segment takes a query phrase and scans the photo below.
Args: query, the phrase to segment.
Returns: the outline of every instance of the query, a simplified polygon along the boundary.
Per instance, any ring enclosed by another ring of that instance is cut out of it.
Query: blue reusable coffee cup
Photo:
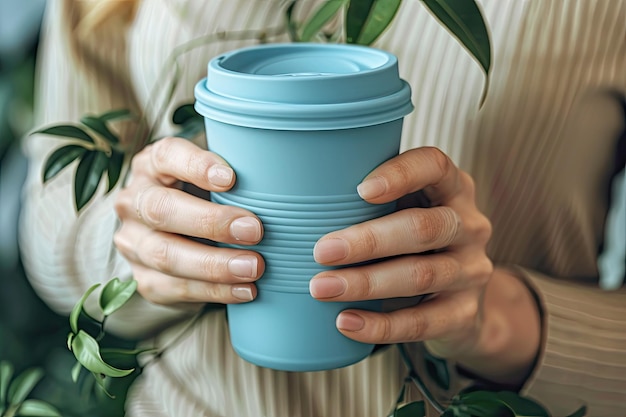
[[[380,310],[380,301],[350,302],[319,302],[309,294],[309,281],[315,274],[331,268],[315,263],[312,250],[318,239],[327,233],[384,215],[394,210],[394,204],[375,205],[362,201],[355,188],[372,169],[399,153],[403,117],[412,111],[410,86],[399,77],[396,57],[382,50],[356,45],[291,43],[287,44],[269,44],[239,49],[214,58],[209,62],[207,76],[195,86],[195,110],[204,117],[209,149],[223,157],[236,172],[237,180],[231,191],[211,194],[211,200],[217,203],[242,207],[256,214],[264,224],[264,237],[257,246],[229,246],[258,251],[266,261],[265,274],[257,281],[258,297],[250,303],[227,305],[227,313],[232,346],[241,357],[260,366],[289,371],[312,371],[339,368],[359,361],[371,353],[373,346],[354,341],[344,336],[336,329],[335,320],[341,311],[350,308]]]

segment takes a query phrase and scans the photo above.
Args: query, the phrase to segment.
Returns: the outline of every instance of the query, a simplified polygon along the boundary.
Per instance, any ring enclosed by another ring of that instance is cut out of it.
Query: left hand
[[[473,179],[456,167],[449,157],[436,148],[425,147],[407,151],[376,168],[358,187],[359,194],[368,202],[376,204],[405,200],[421,189],[433,205],[429,208],[411,207],[325,235],[316,244],[314,254],[316,261],[325,265],[338,266],[373,260],[380,261],[362,266],[354,266],[321,272],[310,281],[311,295],[322,301],[346,301],[403,298],[432,294],[426,301],[392,311],[380,312],[347,309],[338,316],[336,326],[345,336],[361,342],[377,344],[424,341],[432,352],[440,357],[451,358],[474,349],[480,337],[482,303],[486,287],[493,273],[492,263],[486,253],[486,246],[491,234],[491,222],[476,208]]]

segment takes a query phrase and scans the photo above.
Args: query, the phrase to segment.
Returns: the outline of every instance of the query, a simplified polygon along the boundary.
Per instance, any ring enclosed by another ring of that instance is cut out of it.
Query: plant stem
[[[412,362],[407,351],[403,344],[399,344],[395,345],[398,347],[401,357],[407,368],[409,373],[408,377],[414,382],[418,389],[426,400],[435,408],[438,413],[442,414],[445,410],[444,406],[439,403],[421,379],[415,370]]]

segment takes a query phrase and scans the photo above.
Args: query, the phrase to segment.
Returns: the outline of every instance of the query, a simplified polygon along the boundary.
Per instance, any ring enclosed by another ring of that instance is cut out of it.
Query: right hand
[[[192,240],[191,237],[241,245],[257,244],[263,236],[262,224],[255,215],[242,208],[220,205],[182,191],[182,183],[188,183],[203,190],[217,192],[229,190],[235,182],[234,172],[222,158],[215,154],[200,148],[185,139],[166,138],[146,147],[133,158],[129,183],[117,196],[115,209],[121,221],[121,226],[114,236],[114,243],[125,258],[130,262],[139,293],[147,300],[157,304],[172,305],[195,303],[238,303],[250,301],[256,297],[256,287],[254,283],[264,272],[264,259],[256,252],[239,249],[215,247]]]

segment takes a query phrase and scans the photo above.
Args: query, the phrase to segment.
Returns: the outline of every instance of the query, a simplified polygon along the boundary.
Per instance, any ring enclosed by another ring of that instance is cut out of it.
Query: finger
[[[205,303],[209,302],[225,304],[230,304],[248,302],[253,300],[257,293],[255,284],[246,283],[231,285],[176,277],[136,264],[133,267],[133,272],[138,284],[137,290],[145,299],[156,304],[169,305],[184,303]]]
[[[422,147],[407,151],[389,160],[373,170],[357,188],[360,196],[367,201],[373,203],[384,203],[396,200],[403,196],[422,190],[426,195],[433,205],[445,204],[449,200],[455,197],[463,188],[460,171],[446,154],[434,147]]]
[[[118,203],[118,212],[121,216],[134,218],[153,229],[157,230],[229,243],[255,244],[261,240],[263,233],[262,225],[259,219],[247,210],[236,207],[217,204],[191,195],[180,190],[159,186],[150,186],[136,193],[128,192],[119,198],[125,200]]]
[[[419,255],[399,257],[385,261],[363,266],[325,271],[315,276],[310,282],[310,291],[312,296],[317,299],[327,301],[352,301],[382,299],[401,297],[410,297],[443,291],[464,289],[473,285],[455,257],[448,253],[440,253],[431,255]]]
[[[230,284],[255,281],[264,273],[264,263],[262,258],[258,253],[237,249],[219,248],[196,242],[181,236],[168,233],[153,231],[142,232],[132,225],[124,224],[120,230],[114,235],[114,241],[118,249],[129,260],[159,271],[165,274],[183,278]],[[132,243],[127,236],[138,236]]]
[[[211,152],[202,149],[187,140],[180,138],[164,138],[151,145],[134,158],[132,166],[133,174],[143,173],[165,185],[170,185],[178,180],[193,184],[202,189],[212,191],[224,191],[230,189],[235,181],[234,172],[222,158]]]
[[[479,318],[478,296],[472,292],[459,292],[449,296],[440,296],[415,306],[395,311],[382,313],[360,310],[345,310],[337,317],[336,325],[340,332],[351,339],[365,343],[382,344],[400,343],[444,338],[450,335],[460,335],[466,333],[475,326]]]
[[[430,250],[443,248],[455,243],[460,237],[462,226],[460,218],[454,210],[448,207],[436,207],[428,209],[415,208],[402,210],[383,217],[355,225],[342,230],[330,233],[321,238],[314,247],[314,257],[316,262],[329,265],[347,264],[399,255],[424,252]]]

